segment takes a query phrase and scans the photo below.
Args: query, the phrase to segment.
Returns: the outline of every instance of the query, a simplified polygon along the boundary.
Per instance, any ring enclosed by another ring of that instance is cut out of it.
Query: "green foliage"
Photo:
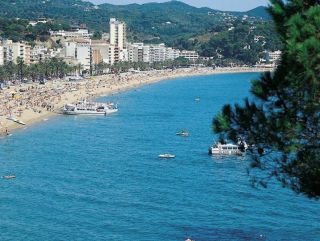
[[[282,44],[277,35],[273,22],[261,22],[257,21],[253,22],[247,21],[241,21],[237,20],[232,23],[233,28],[230,28],[230,26],[221,24],[221,25],[212,27],[206,34],[189,38],[179,38],[173,42],[173,46],[180,49],[197,50],[201,56],[213,57],[217,65],[227,65],[231,63],[235,63],[253,65],[263,56],[263,51],[267,50],[272,51],[282,49]],[[258,42],[254,40],[255,36],[262,36]],[[223,56],[223,60],[219,60],[219,56]]]
[[[38,40],[46,41],[49,36],[49,30],[67,30],[71,27],[65,23],[56,21],[52,22],[45,23],[39,23],[34,26],[29,25],[29,21],[25,20],[15,19],[0,18],[0,35],[5,38],[11,39],[15,42],[24,40],[30,42]]]
[[[69,65],[61,59],[57,58],[53,58],[48,60],[27,66],[22,59],[18,59],[16,64],[12,62],[5,63],[3,66],[0,66],[0,82],[13,81],[27,79],[34,81],[38,80],[42,78],[59,78],[65,76],[66,74],[73,73],[77,72],[77,66],[71,66]]]
[[[266,12],[265,8],[261,7],[244,13],[236,12],[222,12],[206,8],[196,8],[178,1],[172,1],[164,3],[132,4],[119,6],[108,4],[103,4],[96,7],[91,3],[78,0],[1,0],[0,5],[0,16],[7,18],[35,19],[45,17],[55,19],[54,23],[39,24],[33,28],[27,25],[27,21],[13,20],[9,27],[2,31],[2,37],[10,38],[15,41],[26,40],[31,42],[37,39],[44,41],[48,39],[48,30],[68,29],[64,22],[76,25],[83,23],[87,25],[91,31],[94,31],[94,39],[101,39],[101,32],[109,31],[109,20],[112,16],[127,22],[129,34],[129,41],[151,43],[163,43],[181,49],[196,50],[205,56],[216,56],[219,50],[227,61],[222,62],[235,62],[253,64],[259,59],[262,50],[276,50],[281,48],[269,16]],[[254,34],[260,34],[266,37],[265,44],[262,48],[260,44],[252,44]],[[256,17],[248,20],[250,24],[239,21],[244,14]],[[256,30],[248,34],[247,30],[249,26],[257,26]],[[227,29],[235,23],[236,29],[230,32]],[[208,41],[203,41],[200,36],[209,35]],[[251,49],[242,49],[249,44]],[[58,23],[57,20],[63,21]]]
[[[251,143],[258,148],[252,150],[253,166],[262,169],[268,174],[266,178],[254,177],[256,183],[265,183],[270,177],[276,177],[284,186],[289,187],[298,193],[302,193],[310,197],[320,198],[320,94],[320,8],[319,1],[311,0],[289,0],[285,3],[279,0],[272,0],[271,12],[274,17],[277,28],[284,45],[283,54],[281,63],[275,72],[264,74],[260,79],[253,82],[251,91],[255,98],[254,102],[246,100],[244,105],[228,106],[224,107],[223,118],[218,115],[214,120],[214,128],[222,137],[234,139],[241,134]],[[227,129],[223,120],[227,120],[229,124]]]
[[[96,31],[96,33],[95,31],[92,37],[93,40],[98,40],[102,39],[102,33],[100,31]]]
[[[35,19],[44,17],[47,18],[63,20],[71,24],[85,23],[91,29],[97,31],[109,31],[108,21],[110,17],[115,17],[126,21],[133,40],[134,39],[155,42],[164,42],[170,45],[177,39],[195,36],[206,33],[208,30],[217,29],[222,25],[227,25],[229,17],[234,18],[235,15],[240,16],[250,13],[225,13],[207,8],[196,8],[178,1],[172,1],[164,3],[150,3],[141,5],[135,4],[117,6],[109,4],[105,4],[99,5],[97,9],[92,3],[75,0],[11,0],[2,0],[0,3],[0,15],[9,18]],[[249,15],[260,17],[261,13]],[[209,16],[208,12],[212,13]]]

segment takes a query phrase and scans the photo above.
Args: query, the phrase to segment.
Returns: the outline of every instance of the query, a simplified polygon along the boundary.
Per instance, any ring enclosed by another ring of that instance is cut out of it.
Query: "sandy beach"
[[[62,80],[57,80],[49,81],[44,86],[38,83],[15,85],[0,91],[0,135],[6,135],[16,128],[23,128],[36,122],[45,120],[51,115],[59,113],[59,111],[65,104],[74,103],[82,99],[90,99],[104,95],[109,95],[148,84],[154,83],[159,81],[189,76],[218,74],[225,73],[237,73],[270,71],[272,69],[248,68],[219,68],[215,69],[209,68],[189,68],[185,69],[152,71],[133,73],[123,73],[119,75],[110,74],[88,78],[77,82],[73,82]],[[6,119],[11,116],[14,117],[27,125],[18,124],[11,120]]]

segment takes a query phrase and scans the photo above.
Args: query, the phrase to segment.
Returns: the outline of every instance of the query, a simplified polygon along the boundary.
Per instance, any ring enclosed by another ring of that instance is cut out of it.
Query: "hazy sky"
[[[249,10],[258,6],[265,5],[267,5],[269,1],[267,0],[180,0],[190,5],[200,7],[204,6],[209,7],[214,9],[225,10],[236,11],[240,11]],[[142,4],[140,3],[153,2],[165,2],[169,0],[88,0],[95,3],[108,3],[120,5],[120,4],[137,3]]]

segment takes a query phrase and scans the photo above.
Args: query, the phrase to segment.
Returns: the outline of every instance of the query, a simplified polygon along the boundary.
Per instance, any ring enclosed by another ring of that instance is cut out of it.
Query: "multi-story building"
[[[109,48],[110,44],[107,41],[103,40],[93,40],[91,41],[92,57],[92,63],[93,65],[98,64],[102,62],[107,63],[109,63]]]
[[[111,18],[110,21],[110,38],[109,57],[110,63],[115,63],[119,61],[128,61],[128,52],[126,48],[127,46],[127,40],[126,23],[124,22],[119,21],[115,18]],[[115,56],[110,56],[110,54],[115,54]]]
[[[166,48],[166,60],[173,60],[179,57],[180,57],[180,50],[175,49],[171,48]]]
[[[76,54],[76,52],[77,42],[73,40],[69,40],[65,42],[65,57],[74,58],[75,58]]]
[[[119,49],[121,51],[126,48],[127,37],[126,28],[126,23],[116,20],[118,19],[112,18],[110,20],[110,44],[113,45],[117,46]]]
[[[7,41],[5,41],[3,45],[3,55],[4,63],[13,62],[13,50],[11,45],[7,43],[9,42]]]
[[[144,46],[143,47],[143,62],[148,63],[150,62],[150,46],[146,45]]]
[[[196,51],[192,51],[182,50],[180,53],[180,57],[183,57],[191,61],[195,61],[199,59],[199,55]]]
[[[65,42],[65,56],[68,60],[69,63],[80,64],[84,70],[90,70],[92,65],[92,57],[91,40],[81,39],[72,39],[74,40],[69,40]]]
[[[90,39],[92,35],[93,34],[89,33],[89,30],[85,28],[76,28],[71,31],[66,31],[62,30],[56,31],[50,31],[50,33],[51,37],[56,38],[60,38],[62,37],[66,39],[78,39],[76,38],[83,39]]]
[[[150,62],[156,62],[165,61],[166,59],[166,49],[165,44],[160,44],[156,45],[150,45]]]
[[[82,42],[77,44],[76,53],[76,58],[79,64],[81,64],[84,70],[90,70],[92,65],[91,64],[91,47],[89,42]]]
[[[189,60],[194,61],[198,59],[199,58],[199,54],[195,51],[182,51],[170,47],[166,47],[165,44],[159,44],[145,45],[142,43],[134,43],[132,44],[128,44],[127,47],[128,53],[128,57],[129,61],[134,62],[142,61],[148,63],[157,62],[176,59],[180,57],[184,57],[188,59]]]
[[[282,52],[279,50],[277,51],[272,52],[270,51],[266,51],[265,54],[265,59],[267,62],[268,63],[275,65],[277,65],[281,58],[281,56]]]
[[[53,57],[55,57],[54,51],[52,49],[48,49],[46,46],[42,45],[35,45],[31,50],[31,63],[37,63],[44,60],[49,59]]]
[[[135,43],[131,44],[128,44],[127,50],[128,52],[128,60],[131,62],[143,62],[144,60],[144,44],[142,43]]]
[[[17,61],[19,58],[23,60],[26,65],[30,65],[31,61],[31,46],[25,43],[21,42],[14,42],[10,40],[6,40],[4,43],[3,48],[4,55],[3,53],[4,58],[4,62],[12,62],[17,63]]]
[[[2,44],[0,41],[0,66],[4,64],[4,49]]]
[[[118,62],[119,62],[120,58],[120,51],[118,47],[119,46],[111,45],[109,47],[108,55],[109,59],[108,63],[112,65]]]

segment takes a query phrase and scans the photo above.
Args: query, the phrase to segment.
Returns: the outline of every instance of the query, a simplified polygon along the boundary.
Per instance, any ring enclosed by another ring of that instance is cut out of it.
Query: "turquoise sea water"
[[[13,174],[18,177],[13,180],[0,180],[0,240],[151,240],[184,240],[189,237],[199,241],[204,240],[320,240],[320,207],[319,202],[306,199],[276,185],[272,185],[267,189],[253,189],[250,185],[246,170],[249,161],[237,158],[212,158],[207,155],[207,150],[214,137],[211,131],[211,119],[225,103],[239,101],[249,94],[250,80],[259,75],[255,74],[228,74],[200,77],[184,78],[171,81],[165,81],[109,97],[98,99],[102,101],[112,100],[120,105],[120,113],[105,117],[80,117],[58,116],[16,132],[11,137],[0,140],[0,176]],[[158,154],[171,152],[177,156],[175,160],[162,160],[157,158]],[[181,129],[188,129],[192,135],[188,138],[179,137],[174,134]],[[196,96],[202,97],[200,102],[193,101]]]

